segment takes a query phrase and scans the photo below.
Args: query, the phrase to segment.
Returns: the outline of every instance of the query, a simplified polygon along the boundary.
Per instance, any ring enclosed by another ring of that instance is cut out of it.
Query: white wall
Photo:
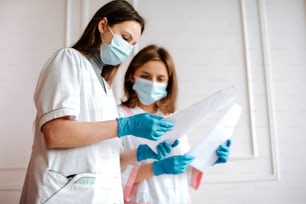
[[[35,112],[32,96],[40,69],[47,58],[55,49],[64,46],[65,26],[65,2],[60,0],[54,1],[49,1],[33,0],[29,1],[11,0],[0,0],[0,23],[1,27],[0,38],[0,51],[1,55],[0,66],[0,105],[0,191],[0,203],[6,204],[17,203],[24,177],[25,169],[29,159],[33,137],[32,128]]]
[[[147,21],[147,26],[138,46],[140,48],[150,43],[162,45],[172,53],[177,68],[179,80],[179,109],[187,106],[213,92],[233,84],[239,93],[238,103],[245,109],[233,137],[233,146],[230,162],[225,165],[215,166],[205,173],[203,183],[198,191],[191,191],[194,203],[243,204],[267,203],[298,204],[306,203],[306,159],[304,155],[306,127],[306,64],[306,2],[302,0],[186,0],[136,0],[131,1]],[[107,1],[90,0],[30,0],[26,2],[19,0],[0,0],[0,49],[1,59],[0,92],[1,96],[0,105],[0,203],[17,203],[26,167],[30,155],[32,140],[32,124],[35,114],[32,97],[38,74],[43,64],[53,51],[74,42],[96,9]],[[203,129],[199,128],[189,135],[193,145],[202,135]],[[117,83],[114,88],[119,97],[121,83]],[[122,72],[117,77],[119,82],[122,78]]]

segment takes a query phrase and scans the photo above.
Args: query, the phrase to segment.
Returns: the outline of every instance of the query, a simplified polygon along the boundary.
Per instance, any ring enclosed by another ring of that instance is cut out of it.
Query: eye
[[[129,35],[121,35],[121,36],[126,42],[130,42],[131,40]]]
[[[158,77],[157,81],[161,83],[166,83],[167,82],[166,77],[162,76],[160,77]]]
[[[145,79],[150,80],[150,76],[145,74],[144,74],[140,76],[141,78]]]

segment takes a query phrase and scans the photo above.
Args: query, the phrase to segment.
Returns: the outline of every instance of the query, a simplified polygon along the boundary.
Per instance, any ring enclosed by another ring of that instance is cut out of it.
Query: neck
[[[149,113],[154,114],[157,112],[157,108],[155,104],[154,102],[154,104],[146,105],[140,103],[138,106],[145,111]]]

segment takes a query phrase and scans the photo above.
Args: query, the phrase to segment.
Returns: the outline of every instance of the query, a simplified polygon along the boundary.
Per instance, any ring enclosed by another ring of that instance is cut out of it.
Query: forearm
[[[133,150],[125,152],[120,153],[120,161],[121,169],[124,169],[129,165],[137,163],[137,158],[136,154],[137,150],[138,149]]]
[[[147,163],[149,164],[145,164],[141,165],[138,171],[135,181],[135,183],[138,183],[142,181],[150,178],[154,176],[152,165],[152,163]]]
[[[45,124],[42,128],[42,132],[46,141],[46,145],[50,148],[71,148],[84,146],[88,145],[93,144],[100,141],[112,138],[117,137],[117,129],[118,129],[116,120],[96,122],[86,122],[74,121],[63,118],[59,118],[61,119],[56,119]]]

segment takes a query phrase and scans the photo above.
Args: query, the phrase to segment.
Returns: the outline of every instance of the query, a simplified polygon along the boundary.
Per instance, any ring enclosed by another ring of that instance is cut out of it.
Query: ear
[[[103,19],[99,21],[98,25],[98,29],[101,34],[103,34],[106,30],[107,32],[108,26],[107,28],[108,24],[108,21],[106,17],[103,18]]]
[[[134,76],[132,75],[130,75],[129,80],[134,84],[136,80]]]

